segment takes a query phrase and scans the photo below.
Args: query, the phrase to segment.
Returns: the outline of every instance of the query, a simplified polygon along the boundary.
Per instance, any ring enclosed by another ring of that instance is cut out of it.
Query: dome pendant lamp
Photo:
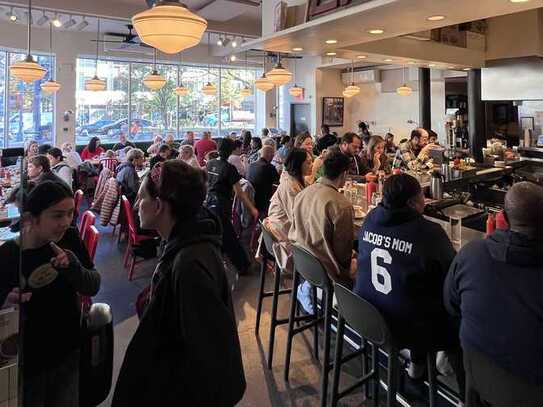
[[[343,95],[346,97],[352,97],[360,93],[360,88],[354,84],[354,62],[352,59],[351,66],[351,85],[350,85],[344,89]]]
[[[35,61],[31,54],[31,18],[28,18],[27,29],[27,55],[25,59],[10,65],[9,69],[10,75],[26,83],[31,83],[37,80],[42,80],[47,71],[46,69]],[[31,0],[28,0],[28,16],[31,16],[32,7],[31,6]]]
[[[269,81],[275,85],[280,86],[284,85],[291,81],[293,75],[281,65],[281,56],[279,52],[278,57],[278,62],[276,66],[270,71],[266,73],[266,77]]]
[[[97,22],[97,28],[96,50],[95,73],[94,77],[85,81],[85,90],[90,91],[103,91],[107,88],[106,81],[98,78],[98,68],[99,50],[100,24],[100,20],[98,17]]]
[[[153,61],[153,68],[152,72],[144,77],[143,82],[144,86],[153,91],[157,91],[161,89],[166,84],[166,80],[163,76],[159,74],[157,70],[156,65],[157,50],[154,48]]]
[[[61,87],[60,83],[59,83],[52,78],[51,79],[45,82],[40,85],[42,91],[47,94],[55,94]],[[50,49],[51,61],[53,57],[52,47],[53,25],[50,21],[49,26],[49,39]]]
[[[261,77],[255,80],[255,87],[259,90],[263,92],[267,92],[274,88],[275,85],[268,80],[264,73],[266,68],[266,56],[264,56],[263,63],[263,72]]]
[[[303,93],[304,90],[296,84],[296,60],[294,60],[294,86],[290,87],[288,90],[289,94],[293,97],[300,97]]]
[[[201,17],[189,11],[187,7],[178,0],[158,0],[153,7],[137,14],[132,17],[132,23],[138,35],[143,42],[167,54],[174,54],[199,44],[204,33],[207,28],[207,21]]]
[[[185,87],[182,82],[183,73],[183,69],[181,55],[180,53],[180,66],[179,81],[178,85],[174,90],[175,94],[180,97],[186,96],[190,93],[190,89]]]
[[[212,84],[211,83],[209,78],[210,76],[210,64],[208,60],[207,83],[202,88],[202,93],[207,96],[215,96],[217,91],[217,88]],[[208,33],[208,59],[210,58],[210,33]]]
[[[401,96],[410,96],[412,93],[412,88],[410,87],[406,84],[405,75],[405,65],[402,69],[403,73],[403,85],[397,88],[397,94]]]
[[[251,96],[253,92],[252,91],[251,86],[250,88],[248,82],[240,91],[240,95],[245,98]],[[245,70],[246,76],[247,78],[248,68],[247,51],[245,51]]]

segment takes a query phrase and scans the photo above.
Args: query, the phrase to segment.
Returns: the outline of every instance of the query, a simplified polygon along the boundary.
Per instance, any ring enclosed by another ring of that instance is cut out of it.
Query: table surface
[[[18,219],[19,217],[19,211],[15,204],[9,204],[4,207],[0,209],[0,222],[6,222]]]

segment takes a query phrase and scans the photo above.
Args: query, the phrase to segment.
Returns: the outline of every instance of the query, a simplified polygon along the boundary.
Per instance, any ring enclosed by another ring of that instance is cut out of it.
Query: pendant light
[[[245,98],[246,97],[248,97],[252,95],[252,90],[247,83],[240,91],[240,95]],[[245,72],[247,77],[248,69],[248,64],[247,55],[247,51],[245,51]]]
[[[9,69],[10,75],[27,83],[31,83],[37,80],[41,80],[46,75],[47,70],[35,61],[31,54],[31,18],[28,18],[27,29],[27,54],[25,59],[10,65]],[[31,16],[31,0],[28,0],[28,15]]]
[[[408,86],[407,86],[405,78],[405,65],[402,69],[403,73],[403,85],[397,88],[397,94],[401,96],[410,96],[412,93],[412,88]]]
[[[106,81],[99,78],[98,75],[98,62],[99,56],[100,24],[100,20],[98,17],[97,22],[97,29],[96,50],[95,73],[94,77],[85,81],[85,89],[88,91],[101,91],[105,90],[107,86]]]
[[[145,43],[167,54],[174,54],[199,44],[207,27],[207,21],[201,17],[188,10],[186,6],[180,3],[179,0],[158,0],[153,7],[137,14],[132,17],[132,23],[140,39]]]
[[[281,56],[279,52],[278,57],[278,62],[276,66],[270,71],[266,73],[266,77],[269,81],[275,85],[280,86],[284,85],[289,82],[292,78],[292,74],[281,65]]]
[[[300,97],[303,93],[303,88],[299,87],[296,83],[296,65],[297,63],[295,58],[294,63],[294,86],[290,87],[288,91],[291,96],[296,97]]]
[[[342,93],[345,95],[349,95],[345,97],[351,97],[356,95],[360,92],[360,88],[354,84],[354,60],[352,60],[351,63],[351,85],[345,88],[344,92]]]
[[[265,75],[266,63],[266,57],[264,54],[263,63],[263,72],[261,77],[255,80],[255,87],[259,90],[265,92],[267,92],[271,90],[275,85],[269,81]]]
[[[153,91],[160,90],[166,84],[166,80],[163,76],[158,73],[156,66],[157,51],[155,47],[153,57],[153,68],[152,72],[144,77],[143,82],[144,86]]]
[[[42,91],[47,94],[53,94],[60,90],[61,86],[58,82],[51,78],[51,79],[45,82],[40,85]],[[53,31],[53,25],[50,21],[49,26],[49,40],[50,50],[51,62],[53,59],[52,43]]]
[[[218,89],[214,86],[216,85],[211,84],[209,77],[210,77],[210,64],[209,60],[210,56],[210,33],[208,33],[208,62],[207,79],[207,83],[202,88],[202,93],[207,96],[215,96]]]
[[[347,98],[351,98],[353,95],[347,91],[345,89],[342,93],[343,96]]]
[[[184,69],[182,63],[181,52],[180,54],[180,68],[179,81],[178,85],[174,90],[175,94],[180,97],[184,97],[190,93],[190,89],[185,87],[182,82],[183,71]]]

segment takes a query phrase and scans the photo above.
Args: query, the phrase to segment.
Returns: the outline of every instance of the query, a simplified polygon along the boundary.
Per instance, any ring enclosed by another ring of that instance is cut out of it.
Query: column
[[[483,160],[482,148],[486,146],[485,116],[484,111],[484,105],[481,99],[481,69],[473,69],[468,72],[468,126],[470,145],[470,152],[477,162],[482,162]]]
[[[419,122],[419,126],[426,129],[431,129],[431,93],[430,72],[430,68],[419,68]]]

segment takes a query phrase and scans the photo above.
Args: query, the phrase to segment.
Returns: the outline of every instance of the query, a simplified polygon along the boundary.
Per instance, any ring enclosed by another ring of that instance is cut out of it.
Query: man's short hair
[[[361,140],[360,136],[358,134],[351,132],[346,132],[341,139],[341,144],[352,144],[354,139],[356,138],[360,140]]]
[[[171,147],[170,146],[166,144],[162,144],[159,148],[158,152],[161,153],[167,152],[171,151]]]
[[[543,214],[541,210],[543,203],[543,187],[530,182],[520,182],[513,185],[507,193],[505,199],[505,212],[509,221],[511,228],[521,231],[533,231],[542,234],[541,228],[543,228]]]
[[[33,157],[32,157],[29,162],[33,164],[36,167],[42,167],[43,172],[49,172],[50,170],[50,162],[46,155],[38,155]]]
[[[349,169],[352,160],[338,149],[330,149],[327,154],[324,160],[323,164],[324,176],[329,179],[334,180],[338,179],[343,173]]]
[[[55,158],[55,159],[62,160],[63,158],[63,154],[61,150],[58,148],[54,147],[50,149],[49,150],[47,153],[49,155]]]
[[[383,187],[383,205],[389,209],[397,209],[405,207],[408,205],[409,201],[421,193],[421,187],[418,181],[410,175],[406,174],[399,174],[397,175],[393,175],[386,180]]]
[[[422,135],[420,129],[413,129],[410,136],[410,140],[413,140],[414,138],[418,138],[420,139]]]
[[[133,148],[128,151],[126,155],[126,160],[130,162],[132,162],[138,159],[143,158],[144,158],[144,154],[143,151],[137,148]]]

